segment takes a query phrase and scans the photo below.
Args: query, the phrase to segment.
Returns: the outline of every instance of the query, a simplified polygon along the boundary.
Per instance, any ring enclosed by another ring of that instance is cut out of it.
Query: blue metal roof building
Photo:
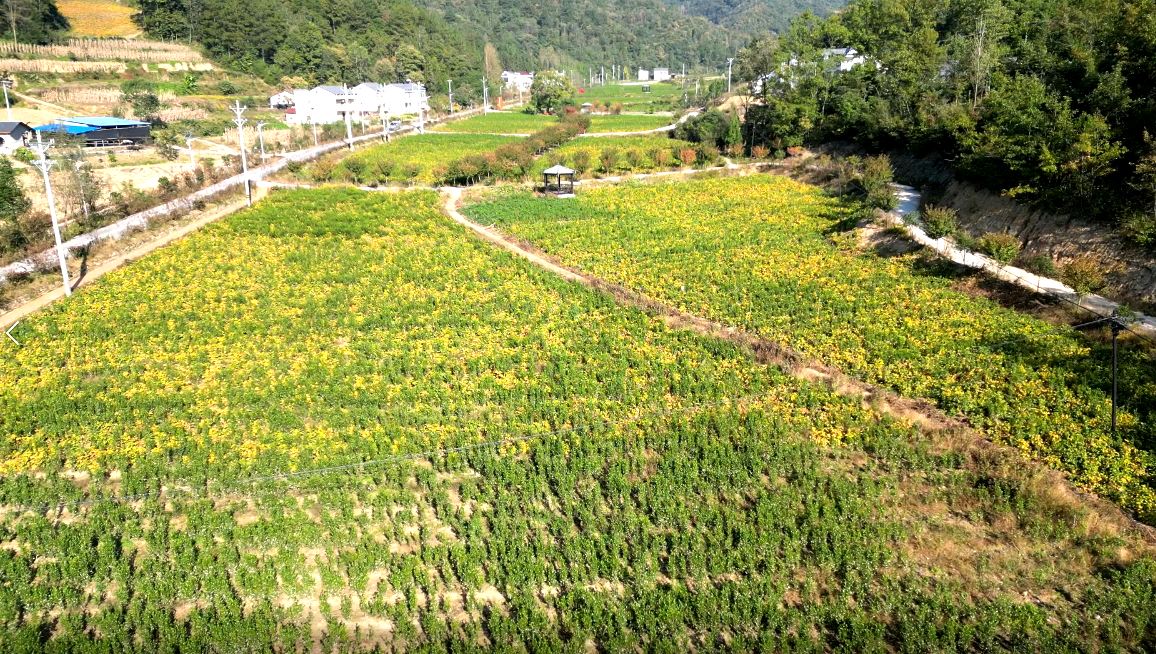
[[[34,129],[35,131],[44,132],[76,134],[82,134],[98,130],[98,128],[78,125],[69,125],[53,123],[36,127]]]
[[[150,123],[109,116],[91,116],[89,117],[72,117],[60,118],[54,123],[33,128],[37,131],[83,136],[85,146],[109,146],[145,143],[150,137]]]
[[[121,118],[105,116],[94,116],[90,117],[69,117],[57,119],[57,123],[68,124],[92,127],[97,128],[124,128],[148,126],[150,124],[140,121]]]

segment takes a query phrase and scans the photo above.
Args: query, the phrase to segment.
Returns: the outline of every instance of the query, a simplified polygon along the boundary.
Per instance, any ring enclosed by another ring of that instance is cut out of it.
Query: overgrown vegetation
[[[6,652],[201,650],[220,646],[263,651],[622,650],[684,650],[726,641],[730,650],[809,651],[1144,650],[1153,636],[1156,566],[1142,542],[1014,461],[953,449],[855,399],[788,376],[719,341],[683,332],[473,239],[444,219],[434,193],[372,194],[346,189],[281,192],[103,279],[99,284],[21,325],[25,347],[0,362],[0,432],[25,434],[0,448],[0,543],[0,618]],[[246,479],[345,464],[350,468],[264,481]],[[410,455],[458,445],[469,449],[446,455]]]
[[[800,351],[872,383],[882,384],[905,396],[929,398],[950,415],[960,415],[997,442],[1008,444],[1067,473],[1078,484],[1114,500],[1151,523],[1156,521],[1155,397],[1150,356],[1140,349],[1124,348],[1120,429],[1112,436],[1107,386],[1111,369],[1111,346],[951,289],[952,279],[925,265],[917,254],[883,257],[867,256],[831,245],[825,234],[845,229],[858,208],[840,205],[817,190],[782,178],[753,177],[588,190],[566,204],[520,196],[467,208],[478,223],[492,224],[570,264],[684,311],[734,325]]]

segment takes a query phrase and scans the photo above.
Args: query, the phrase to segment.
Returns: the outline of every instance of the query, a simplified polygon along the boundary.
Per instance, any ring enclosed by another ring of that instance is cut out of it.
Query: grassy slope
[[[662,115],[646,115],[628,114],[626,115],[595,115],[591,117],[591,125],[588,131],[594,133],[627,132],[650,130],[666,126],[671,123],[671,117]]]
[[[669,110],[671,102],[682,96],[683,91],[679,85],[663,83],[651,83],[649,92],[644,92],[641,85],[620,85],[594,86],[585,88],[585,93],[577,95],[579,102],[590,102],[599,101],[607,105],[621,102],[628,111],[645,111],[649,109],[662,110]]]
[[[1138,649],[1152,638],[1154,564],[1132,542],[1034,483],[1021,467],[983,468],[873,410],[755,363],[729,345],[681,332],[471,239],[439,215],[432,193],[391,195],[328,190],[280,193],[110,276],[25,324],[25,348],[0,360],[0,433],[24,435],[3,440],[3,505],[166,490],[136,501],[7,514],[0,524],[0,623],[5,651],[90,651],[94,633],[110,649],[207,649],[210,643],[264,649],[269,642],[332,651],[479,643],[555,651],[586,647],[683,651],[726,640],[732,650],[879,651],[885,646],[910,651]],[[275,482],[227,483],[238,477],[331,465],[642,415],[640,419],[488,449]]]
[[[495,223],[574,265],[692,313],[745,328],[908,396],[931,398],[949,414],[961,414],[996,441],[1009,444],[1071,475],[1079,484],[1114,500],[1156,523],[1156,458],[1152,451],[1156,384],[1147,355],[1126,348],[1123,371],[1126,394],[1119,438],[1109,435],[1110,405],[1105,386],[1110,378],[1110,348],[949,288],[952,282],[914,256],[886,258],[859,255],[843,231],[852,215],[816,190],[780,177],[758,177],[594,190],[563,206],[524,198],[472,208],[472,215],[485,224]]]

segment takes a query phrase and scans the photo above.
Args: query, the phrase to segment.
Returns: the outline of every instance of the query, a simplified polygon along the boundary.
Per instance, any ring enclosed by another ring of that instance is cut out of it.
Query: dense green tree
[[[532,104],[535,109],[543,113],[554,113],[572,102],[576,91],[573,85],[565,76],[549,71],[542,71],[536,75],[530,90]]]
[[[22,43],[47,44],[60,38],[69,28],[69,22],[60,12],[54,0],[3,0],[0,8],[3,12],[5,27],[8,34],[13,40]]]
[[[23,245],[24,238],[17,220],[31,208],[31,202],[27,197],[16,175],[16,172],[7,157],[0,157],[0,248],[7,250],[17,249]]]
[[[475,35],[446,25],[445,20],[404,0],[310,0],[284,5],[268,0],[256,0],[242,5],[224,0],[143,0],[135,20],[152,35],[175,39],[183,29],[189,40],[201,43],[211,56],[228,66],[263,77],[272,84],[284,78],[295,78],[303,84],[334,83],[358,83],[369,79],[385,82],[411,80],[425,83],[433,90],[443,89],[445,79],[481,79],[483,42]],[[459,98],[469,100],[470,96],[464,92]]]
[[[996,190],[1059,210],[1088,214],[1115,221],[1146,214],[1152,198],[1147,193],[1144,132],[1156,119],[1156,30],[1149,16],[1156,15],[1154,0],[914,0],[900,4],[887,0],[856,0],[841,14],[822,20],[810,14],[799,17],[779,39],[756,39],[739,56],[739,74],[760,96],[743,129],[755,141],[782,149],[796,140],[850,139],[879,150],[899,148],[938,153],[957,163],[958,173]],[[852,47],[865,58],[854,65],[839,66],[845,59],[829,49]]]

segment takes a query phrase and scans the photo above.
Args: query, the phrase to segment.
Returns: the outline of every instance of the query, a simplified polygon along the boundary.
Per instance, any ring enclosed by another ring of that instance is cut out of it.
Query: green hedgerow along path
[[[838,235],[853,213],[814,188],[779,177],[754,176],[673,184],[623,186],[586,191],[569,202],[553,202],[522,195],[465,208],[466,215],[533,244],[571,266],[689,313],[738,327],[811,356],[863,380],[892,389],[903,396],[929,398],[947,413],[961,415],[996,442],[1008,444],[1070,475],[1077,484],[1112,499],[1151,524],[1156,522],[1156,427],[1156,381],[1149,355],[1134,348],[1125,350],[1123,369],[1124,404],[1118,436],[1110,434],[1110,349],[1093,340],[952,289],[950,278],[938,276],[917,254],[887,258],[861,253]]]
[[[6,652],[202,651],[225,644],[246,651],[626,650],[684,651],[726,642],[730,651],[1142,651],[1156,635],[1156,566],[1149,545],[1014,461],[971,457],[861,403],[759,363],[726,342],[681,331],[476,240],[440,214],[435,193],[382,194],[328,189],[278,193],[130,266],[23,323],[25,347],[0,359],[0,576],[0,649]],[[369,465],[289,478],[247,479],[361,463]],[[447,455],[420,453],[461,446],[478,446]],[[488,448],[484,443],[537,436]]]
[[[338,153],[333,158],[341,158],[337,164],[316,163],[308,168],[309,173],[321,179],[350,182],[359,185],[371,185],[396,183],[431,184],[439,181],[439,170],[465,155],[486,153],[502,145],[519,141],[518,137],[501,136],[485,134],[450,134],[428,133],[399,138],[391,142],[374,145],[349,155]]]

